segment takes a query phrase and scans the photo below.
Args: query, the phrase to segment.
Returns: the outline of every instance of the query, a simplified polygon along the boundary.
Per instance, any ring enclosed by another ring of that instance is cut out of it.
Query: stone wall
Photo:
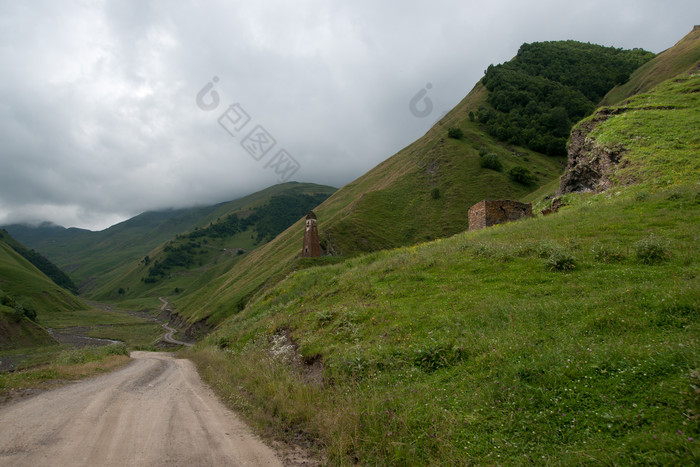
[[[514,221],[527,216],[532,216],[532,205],[510,200],[483,200],[471,207],[468,212],[469,231],[474,230],[498,224]]]

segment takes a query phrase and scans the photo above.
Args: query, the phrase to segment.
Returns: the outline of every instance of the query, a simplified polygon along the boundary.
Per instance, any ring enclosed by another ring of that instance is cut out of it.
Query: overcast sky
[[[510,60],[523,42],[571,39],[624,48],[640,47],[658,53],[680,40],[700,19],[700,1],[594,0],[473,1],[469,0],[324,1],[320,0],[234,1],[116,0],[112,1],[0,0],[0,224],[43,221],[98,230],[146,210],[207,204],[234,199],[282,181],[291,180],[343,186],[421,136],[443,112],[457,104],[479,80],[488,64]],[[408,104],[422,91],[413,109]]]

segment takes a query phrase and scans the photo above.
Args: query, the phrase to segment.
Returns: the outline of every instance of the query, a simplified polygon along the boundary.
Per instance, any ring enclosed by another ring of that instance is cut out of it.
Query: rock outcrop
[[[589,134],[602,122],[614,115],[622,113],[627,109],[623,108],[604,108],[598,111],[593,118],[577,126],[572,130],[570,143],[568,147],[568,165],[562,178],[560,187],[557,193],[559,195],[567,193],[588,191],[599,192],[607,190],[611,185],[615,170],[621,162],[625,152],[624,148],[619,146],[611,147],[600,144]]]

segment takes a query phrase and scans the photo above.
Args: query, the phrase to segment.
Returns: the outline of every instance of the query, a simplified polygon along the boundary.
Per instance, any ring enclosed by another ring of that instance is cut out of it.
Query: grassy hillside
[[[14,309],[4,305],[0,305],[0,351],[56,344],[55,340],[48,334],[46,330],[25,316],[20,317],[16,316]]]
[[[697,130],[700,126],[700,81],[696,73],[680,75],[661,84],[648,93],[640,94],[624,101],[623,105],[615,107],[604,107],[580,124],[572,133],[569,163],[560,191],[567,192],[582,186],[593,188],[610,184],[633,184],[643,180],[657,187],[665,187],[700,180],[700,162],[698,156],[700,145],[700,134]]]
[[[208,223],[201,222],[192,230],[179,233],[138,259],[106,273],[100,280],[101,285],[91,293],[92,297],[103,300],[137,300],[144,297],[152,297],[152,303],[159,303],[156,297],[189,292],[197,288],[196,284],[205,284],[213,278],[226,272],[241,259],[241,255],[265,244],[297,219],[315,207],[336,190],[332,187],[302,183],[292,182],[275,186],[233,202],[224,205],[207,218]]]
[[[700,63],[700,26],[695,26],[693,30],[671,48],[661,53],[657,57],[638,68],[631,76],[627,82],[610,90],[602,100],[601,105],[611,105],[616,104],[633,95],[646,92],[660,83],[694,67]]]
[[[119,273],[114,271],[140,260],[153,249],[177,235],[195,228],[205,226],[218,218],[246,207],[254,207],[264,202],[273,195],[289,191],[294,192],[318,192],[331,193],[334,188],[312,184],[303,184],[292,182],[274,186],[240,199],[211,206],[146,212],[99,232],[88,231],[81,229],[65,229],[52,225],[35,228],[19,225],[6,226],[7,230],[25,245],[44,254],[65,271],[78,283],[82,293],[90,294]]]
[[[700,168],[687,155],[700,152],[696,120],[700,106],[696,91],[700,76],[685,75],[665,83],[626,104],[647,110],[613,112],[591,135],[602,144],[625,148],[623,173],[608,192],[564,195],[565,206],[555,215],[533,218],[396,250],[373,253],[341,262],[294,271],[225,322],[191,354],[203,375],[227,401],[260,426],[315,439],[331,464],[393,465],[520,464],[624,464],[693,465],[700,462],[700,396],[699,351],[700,321],[697,238],[700,234]]]
[[[421,138],[377,166],[361,177],[343,187],[315,210],[324,249],[333,255],[348,257],[364,252],[393,248],[448,236],[468,229],[468,208],[484,198],[530,200],[534,194],[556,185],[565,165],[565,158],[549,156],[508,143],[508,138],[498,139],[488,133],[488,125],[475,116],[482,109],[493,109],[489,101],[490,92],[480,82],[457,106]],[[193,321],[208,318],[211,324],[215,324],[243,307],[252,296],[293,270],[304,265],[298,258],[304,223],[300,220],[270,243],[243,258],[222,276],[213,278],[202,287],[175,300],[179,313]],[[564,49],[582,49],[580,62],[588,65],[577,86],[583,89],[570,91],[580,93],[590,91],[586,86],[603,93],[616,82],[612,78],[599,90],[596,74],[591,72],[596,54],[626,56],[627,52],[566,41],[562,43],[553,42],[532,45],[522,68],[529,68],[537,57],[553,55],[561,58]],[[533,183],[526,185],[513,181],[508,173],[516,167],[524,167],[534,175]],[[545,77],[544,90],[566,86],[556,81],[566,78],[560,73]],[[497,158],[502,166],[501,171],[483,167],[485,155]],[[633,59],[647,60],[651,54],[640,52],[628,52]],[[461,130],[461,138],[448,138],[449,129]],[[546,110],[551,104],[543,101],[539,108]],[[542,69],[553,72],[559,65]],[[490,83],[494,91],[500,89],[496,83]],[[520,73],[514,83],[520,83],[523,79]],[[538,73],[531,70],[526,75]]]
[[[478,123],[468,119],[468,113],[484,102],[486,90],[478,84],[465,99],[422,138],[339,190],[315,210],[319,220],[319,229],[324,248],[336,255],[348,257],[366,251],[385,249],[451,235],[468,227],[467,214],[469,207],[484,198],[523,199],[543,185],[556,181],[564,166],[564,159],[547,156],[495,141]],[[273,284],[293,269],[303,267],[306,262],[299,259],[303,234],[303,220],[301,219],[271,242],[247,254],[222,276],[208,278],[207,282],[189,288],[194,292],[175,298],[178,312],[192,321],[207,318],[212,325],[243,308],[249,298],[267,284]],[[506,172],[514,166],[526,166],[537,176],[536,182],[528,186],[512,181]],[[480,151],[497,154],[504,165],[504,171],[496,171],[480,167]],[[459,140],[446,137],[449,127],[459,127],[465,135]]]
[[[615,84],[625,82],[634,70],[655,56],[651,53],[640,49],[626,50],[573,41],[559,41],[527,44],[521,46],[515,58],[508,62],[494,66],[489,66],[482,81],[489,91],[488,102],[492,108],[480,108],[477,114],[479,121],[485,124],[490,134],[501,140],[525,146],[531,149],[552,155],[566,155],[566,141],[572,125],[593,111],[603,97]]]
[[[630,154],[615,174],[623,183],[636,183],[642,181],[650,181],[653,186],[662,187],[700,180],[700,131],[700,77],[696,74],[680,76],[661,84],[648,93],[637,95],[627,100],[615,113],[624,110],[613,117],[601,122],[590,135],[598,144],[609,147],[615,145],[623,147]]]
[[[34,250],[28,249],[9,235],[5,230],[0,229],[0,232],[4,233],[4,240],[18,253],[48,277],[55,283],[61,287],[66,289],[75,294],[79,293],[77,288],[68,275],[59,268],[44,256]]]
[[[14,250],[10,243],[14,243],[7,233],[0,233],[0,290],[34,310],[40,317],[46,313],[61,312],[86,309],[86,304],[66,290],[60,287]]]

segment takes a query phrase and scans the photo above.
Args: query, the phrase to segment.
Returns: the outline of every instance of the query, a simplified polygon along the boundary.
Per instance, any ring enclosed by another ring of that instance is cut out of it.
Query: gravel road
[[[205,466],[276,466],[282,464],[274,451],[252,435],[246,426],[229,410],[223,406],[210,389],[202,383],[192,363],[188,360],[176,359],[166,353],[132,352],[132,363],[119,371],[68,385],[0,408],[0,465],[17,466]]]

